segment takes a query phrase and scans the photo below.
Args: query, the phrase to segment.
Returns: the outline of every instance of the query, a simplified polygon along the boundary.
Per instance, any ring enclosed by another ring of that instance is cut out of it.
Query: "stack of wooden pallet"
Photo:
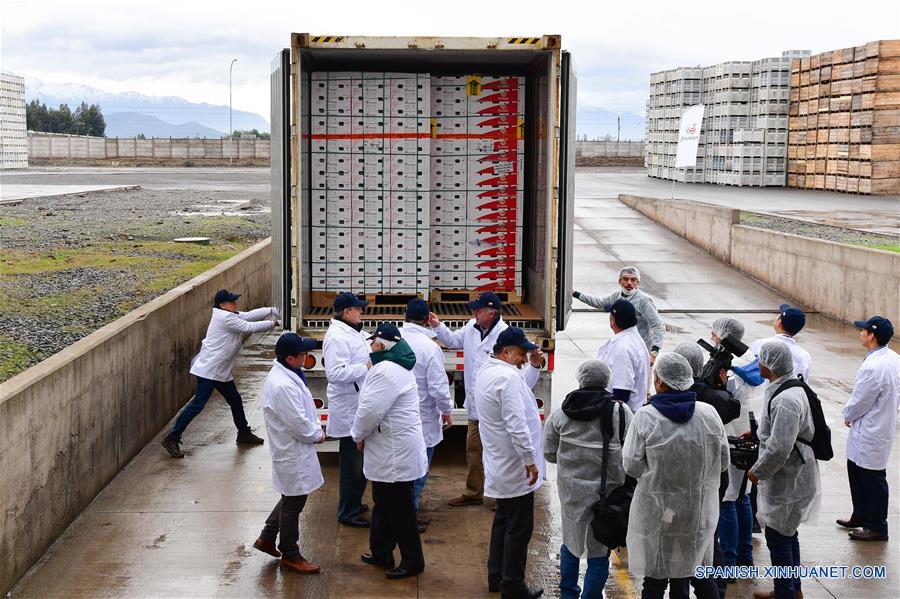
[[[900,194],[900,40],[870,42],[861,46],[827,52],[792,61],[790,89],[787,186],[792,187],[869,194]]]

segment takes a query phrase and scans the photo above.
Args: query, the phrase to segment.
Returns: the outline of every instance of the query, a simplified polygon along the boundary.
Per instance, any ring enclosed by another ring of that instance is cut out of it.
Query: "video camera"
[[[739,470],[746,471],[751,468],[758,458],[759,450],[759,440],[757,434],[757,424],[752,410],[749,415],[751,437],[728,436],[728,442],[730,446],[730,461]]]
[[[731,367],[734,356],[743,356],[750,348],[738,340],[727,337],[720,340],[718,346],[713,346],[701,338],[696,342],[710,354],[710,358],[703,368],[699,378],[712,388],[722,388],[723,384],[719,377],[721,369],[725,369],[726,373]]]

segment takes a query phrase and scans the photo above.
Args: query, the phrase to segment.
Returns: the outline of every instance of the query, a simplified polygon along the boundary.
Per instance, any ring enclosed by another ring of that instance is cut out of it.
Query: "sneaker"
[[[239,432],[236,439],[236,444],[260,445],[264,444],[264,439],[256,436],[252,431],[248,430]]]
[[[172,458],[183,458],[186,456],[180,447],[180,441],[166,435],[161,442],[161,444]]]

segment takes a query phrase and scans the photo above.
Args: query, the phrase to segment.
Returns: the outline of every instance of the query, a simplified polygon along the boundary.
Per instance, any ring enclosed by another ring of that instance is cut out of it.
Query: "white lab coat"
[[[510,326],[501,318],[482,341],[480,330],[476,329],[474,317],[463,327],[456,331],[450,331],[443,322],[434,330],[439,341],[449,349],[463,349],[464,382],[466,394],[465,406],[469,420],[479,420],[474,400],[476,378],[482,366],[491,355],[499,334]],[[529,363],[519,372],[525,379],[529,388],[533,388],[540,376],[540,369],[534,367]]]
[[[623,453],[624,472],[638,480],[630,510],[627,536],[628,568],[635,577],[680,578],[693,576],[696,567],[712,565],[715,532],[719,515],[718,492],[721,474],[729,464],[729,449],[723,423],[713,407],[696,401],[694,414],[686,423],[673,422],[651,405],[644,406],[636,412],[626,435]]]
[[[852,461],[859,467],[872,470],[881,470],[887,467],[895,434],[898,406],[900,402],[900,356],[886,346],[874,350],[867,355],[858,372],[850,398],[842,413],[844,420],[852,422],[847,443],[847,459]]]
[[[646,401],[650,377],[649,353],[645,344],[636,327],[631,327],[614,335],[601,346],[597,353],[597,359],[604,360],[611,368],[611,378],[607,389],[610,393],[614,388],[631,390],[631,394],[628,401],[629,408],[635,413]]]
[[[479,430],[483,448],[483,461],[485,477],[484,495],[496,499],[520,497],[539,488],[545,478],[545,466],[541,422],[535,398],[519,369],[501,360],[491,357],[486,362],[476,378],[475,397],[479,415]],[[525,467],[536,463],[539,473],[535,485],[528,485]]]
[[[621,299],[628,301],[634,306],[637,316],[637,328],[648,349],[653,346],[661,347],[665,333],[665,326],[651,297],[638,288],[631,296],[624,296],[622,288],[605,297],[599,297],[581,292],[578,299],[584,303],[601,310],[607,311],[612,304]]]
[[[326,431],[331,438],[338,438],[350,436],[350,431],[357,409],[360,388],[367,374],[370,349],[370,344],[367,339],[369,335],[363,331],[358,331],[341,321],[332,318],[323,340],[323,359],[325,372],[328,383],[326,389],[328,416]]]
[[[311,395],[307,387],[296,373],[275,360],[263,386],[262,403],[263,416],[267,432],[269,453],[272,461],[272,474],[273,488],[277,493],[288,496],[307,495],[322,486],[324,482],[315,448],[323,433],[320,420]]]
[[[798,439],[812,440],[814,433],[814,424],[805,391],[798,387],[785,390],[772,399],[775,393],[783,383],[797,377],[786,375],[770,383],[765,392],[765,403],[771,403],[771,411],[765,405],[759,416],[758,434],[760,442],[759,457],[750,470],[759,478],[757,501],[757,518],[762,528],[767,526],[786,536],[793,536],[800,524],[817,518],[821,501],[821,484],[818,464],[812,448]]]
[[[261,321],[274,313],[274,308],[267,307],[249,311],[236,313],[218,308],[213,308],[212,317],[198,354],[192,359],[190,373],[199,377],[221,382],[233,381],[232,371],[234,362],[241,348],[244,334],[266,331],[275,328],[275,321]]]
[[[436,334],[433,330],[407,321],[401,329],[402,338],[409,344],[416,356],[416,363],[413,370],[417,385],[420,402],[419,406],[425,446],[431,448],[439,444],[443,438],[442,415],[450,415],[452,411],[449,383],[444,366],[443,352],[434,341]]]
[[[352,424],[351,435],[355,442],[365,441],[363,453],[363,471],[368,480],[387,483],[413,481],[423,476],[427,470],[427,461],[419,410],[419,399],[415,378],[412,372],[393,362],[385,360],[371,367],[365,378],[359,396],[358,409]]]

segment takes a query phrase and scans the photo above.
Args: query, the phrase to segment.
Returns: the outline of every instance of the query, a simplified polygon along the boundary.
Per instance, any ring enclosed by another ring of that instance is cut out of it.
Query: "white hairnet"
[[[621,269],[619,273],[619,278],[626,274],[634,275],[639,281],[641,277],[639,269],[635,266],[631,265],[632,266],[626,266]]]
[[[693,376],[698,377],[702,370],[705,360],[704,351],[696,343],[685,341],[680,343],[675,347],[674,352],[684,357],[690,365],[692,370]]]
[[[759,357],[759,365],[767,368],[778,377],[793,373],[793,357],[789,347],[781,341],[773,340],[763,344],[760,350]]]
[[[685,357],[673,352],[669,352],[660,355],[655,362],[655,371],[660,380],[673,390],[680,391],[688,390],[694,384],[693,377],[693,372],[689,363]]]
[[[611,369],[604,361],[595,359],[582,362],[578,367],[576,371],[575,376],[580,388],[592,387],[605,388],[608,386],[611,375]]]
[[[743,323],[732,317],[721,317],[713,321],[712,330],[721,340],[729,337],[740,342],[744,334],[745,330]]]

